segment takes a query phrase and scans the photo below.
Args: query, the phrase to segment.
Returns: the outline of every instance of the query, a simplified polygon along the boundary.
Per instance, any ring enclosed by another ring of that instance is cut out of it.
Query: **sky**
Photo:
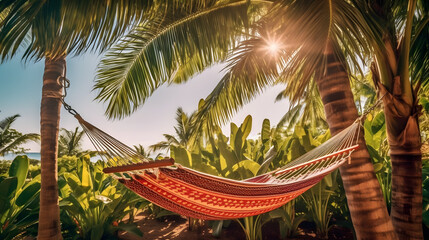
[[[96,68],[101,57],[93,54],[85,54],[81,56],[67,58],[67,76],[71,84],[65,101],[70,105],[87,121],[108,133],[129,146],[141,144],[146,147],[163,140],[163,134],[174,134],[175,113],[178,107],[182,107],[186,113],[190,113],[196,110],[199,100],[206,97],[216,85],[222,76],[222,65],[216,65],[195,76],[186,83],[179,85],[163,86],[156,90],[143,106],[130,116],[120,120],[108,120],[104,114],[104,104],[94,100],[97,93],[93,88]],[[40,109],[42,82],[44,66],[44,61],[35,62],[31,61],[25,63],[17,57],[0,64],[0,120],[15,114],[21,115],[12,127],[23,133],[40,133]],[[250,137],[256,137],[260,131],[263,119],[268,118],[272,126],[276,124],[286,112],[289,106],[286,100],[275,102],[275,97],[282,90],[283,86],[276,86],[266,90],[254,100],[239,110],[230,121],[239,125],[249,113],[253,118],[253,125]],[[61,113],[60,127],[71,130],[80,125],[75,118],[62,108]],[[40,145],[35,142],[23,145],[31,152],[40,152]],[[83,149],[94,149],[89,140],[85,137],[83,144]],[[229,123],[222,127],[224,134],[229,135]]]

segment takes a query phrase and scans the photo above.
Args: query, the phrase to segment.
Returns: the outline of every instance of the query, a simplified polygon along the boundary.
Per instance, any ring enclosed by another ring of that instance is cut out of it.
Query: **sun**
[[[266,44],[264,48],[267,50],[267,54],[268,54],[276,58],[281,51],[282,46],[279,41],[270,39],[272,40],[269,40],[264,43]]]
[[[280,48],[278,43],[274,42],[270,42],[268,45],[268,50],[269,50],[271,54],[277,54],[277,52],[278,52]]]

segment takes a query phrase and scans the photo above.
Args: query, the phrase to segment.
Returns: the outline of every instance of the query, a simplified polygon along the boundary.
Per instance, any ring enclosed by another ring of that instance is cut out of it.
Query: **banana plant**
[[[381,187],[382,193],[388,209],[390,212],[391,206],[391,180],[392,170],[391,163],[388,151],[389,147],[387,141],[386,131],[385,116],[383,112],[380,111],[373,114],[370,114],[364,123],[365,138],[370,155],[374,166],[374,170]]]
[[[205,148],[200,146],[190,149],[180,146],[170,146],[171,155],[175,160],[178,163],[186,167],[188,167],[211,174],[234,179],[243,179],[255,176],[258,172],[260,165],[256,162],[247,154],[248,148],[253,147],[248,142],[247,138],[251,130],[252,124],[252,118],[249,114],[238,128],[237,124],[231,123],[231,131],[229,139],[222,133],[219,127],[215,128],[215,136],[209,136],[209,143]]]
[[[203,161],[203,157],[201,151],[198,149],[189,150],[182,146],[176,146],[172,145],[171,147],[170,145],[170,156],[175,159],[175,162],[180,164],[183,166],[214,175],[219,175],[219,173],[216,168],[211,165],[208,163]],[[206,150],[206,154],[208,153]]]
[[[231,131],[229,139],[222,137],[217,137],[217,146],[219,150],[220,154],[220,159],[218,168],[222,176],[234,179],[244,179],[249,178],[255,176],[258,172],[260,165],[248,156],[246,152],[249,146],[247,138],[251,132],[252,124],[252,118],[249,114],[244,120],[240,127],[233,123],[231,123],[230,127]]]
[[[136,225],[123,220],[126,215],[133,214],[133,209],[142,199],[135,194],[119,184],[110,176],[103,173],[104,163],[100,161],[95,164],[91,164],[88,157],[82,157],[76,163],[76,171],[72,172],[64,172],[60,177],[59,181],[61,202],[60,200],[60,205],[76,228],[78,235],[78,239],[92,239],[97,240],[117,237],[119,230],[129,232],[139,236],[143,235]]]
[[[28,182],[26,181],[29,165],[29,159],[25,156],[17,156],[12,162],[7,175],[0,177],[0,239],[16,239],[17,236],[22,237],[36,233],[35,228],[38,221],[40,182],[40,174]]]

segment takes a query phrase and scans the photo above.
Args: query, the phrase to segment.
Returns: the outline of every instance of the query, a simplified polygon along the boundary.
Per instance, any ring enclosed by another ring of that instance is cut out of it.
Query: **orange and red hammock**
[[[208,220],[234,219],[261,214],[276,209],[304,192],[316,184],[325,176],[337,168],[349,159],[352,152],[359,147],[355,144],[360,130],[360,121],[356,122],[318,147],[280,168],[268,173],[240,181],[224,178],[203,173],[175,164],[173,159],[166,159],[154,161],[147,159],[135,151],[84,120],[77,114],[77,118],[93,144],[97,149],[102,157],[106,160],[109,167],[104,169],[104,172],[114,174],[122,184],[146,199],[168,210],[190,217]]]

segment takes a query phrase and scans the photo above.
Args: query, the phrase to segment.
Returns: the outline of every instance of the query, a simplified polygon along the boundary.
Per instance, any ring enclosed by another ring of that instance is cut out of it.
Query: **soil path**
[[[126,240],[201,240],[220,240],[218,239],[227,240],[237,240],[246,239],[239,226],[232,226],[222,231],[222,235],[218,238],[212,237],[212,230],[207,226],[202,226],[193,232],[188,229],[188,220],[180,216],[173,216],[164,221],[157,219],[145,212],[141,212],[136,216],[135,220],[140,230],[144,233],[143,237],[139,237],[133,234],[125,233],[120,234],[121,239]]]

